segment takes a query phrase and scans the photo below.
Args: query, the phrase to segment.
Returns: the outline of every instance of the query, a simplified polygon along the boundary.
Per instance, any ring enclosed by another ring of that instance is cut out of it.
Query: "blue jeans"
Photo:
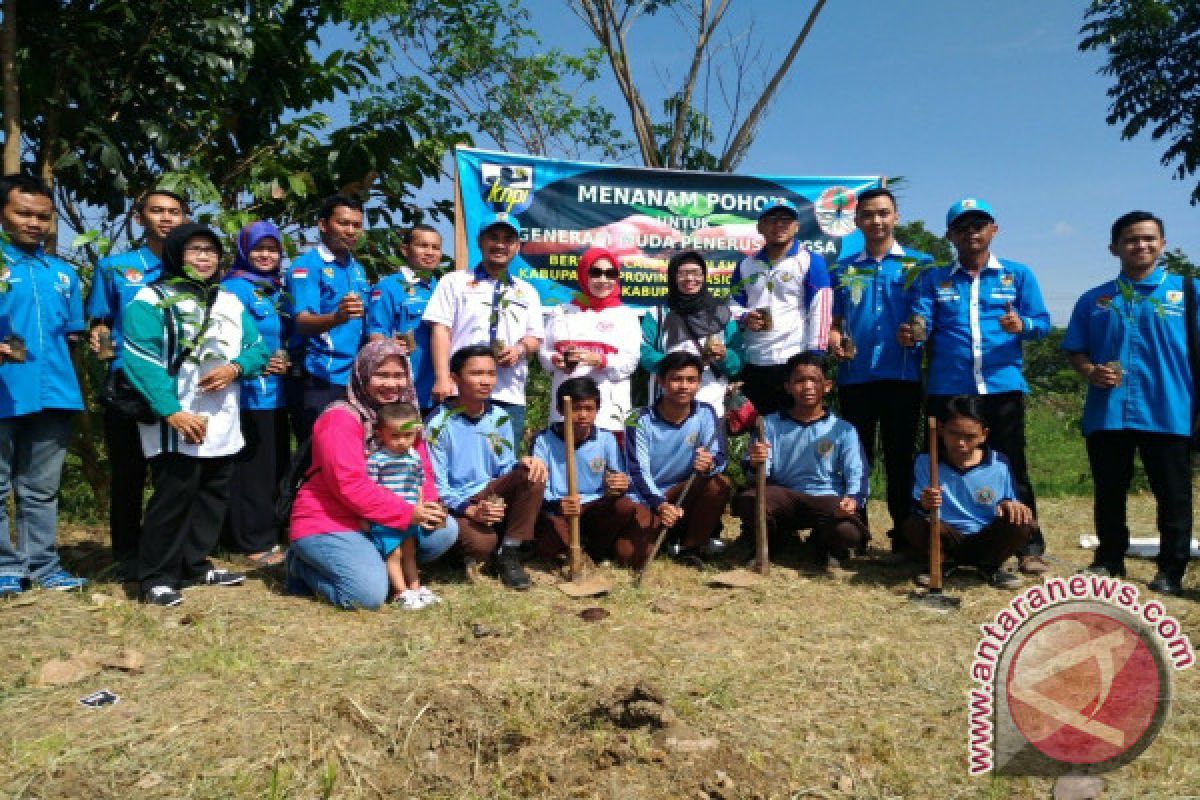
[[[507,402],[494,400],[492,404],[503,409],[509,417],[513,432],[513,456],[518,458],[522,455],[520,451],[524,433],[526,414],[526,406]]]
[[[346,609],[377,609],[387,601],[389,584],[384,562],[371,539],[362,533],[355,531],[312,535],[291,541],[287,558],[289,593],[301,593],[301,586],[338,607]]]
[[[59,557],[55,545],[59,485],[70,436],[72,412],[49,410],[12,418],[0,419],[0,576],[39,579],[60,567]],[[16,548],[10,542],[7,499],[16,486]]]

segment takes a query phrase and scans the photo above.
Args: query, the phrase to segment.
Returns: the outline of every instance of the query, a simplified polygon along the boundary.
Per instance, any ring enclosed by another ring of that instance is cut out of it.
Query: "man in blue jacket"
[[[1139,453],[1156,501],[1160,542],[1158,570],[1150,584],[1151,590],[1178,596],[1190,556],[1192,521],[1192,479],[1190,437],[1193,427],[1195,380],[1189,361],[1186,329],[1197,322],[1186,318],[1187,290],[1184,277],[1166,273],[1159,261],[1166,245],[1162,220],[1147,211],[1134,211],[1120,217],[1112,226],[1110,250],[1121,262],[1118,277],[1084,293],[1076,304],[1062,346],[1074,368],[1089,382],[1082,423],[1094,485],[1094,517],[1099,546],[1088,572],[1106,575],[1125,575],[1124,556],[1129,543],[1126,500],[1132,477],[1135,450]]]
[[[52,228],[54,213],[51,191],[38,179],[23,175],[8,175],[0,180],[0,223],[8,241],[0,244],[0,532],[0,598],[22,592],[28,584],[46,589],[74,591],[87,583],[61,567],[55,543],[59,484],[70,437],[72,415],[84,408],[68,346],[85,330],[79,280],[72,266],[41,249]],[[16,488],[16,546],[10,541],[7,500]]]
[[[122,313],[141,289],[159,278],[161,267],[161,255],[166,236],[187,218],[187,203],[180,194],[155,188],[138,200],[134,221],[144,232],[143,247],[103,258],[97,263],[85,307],[89,322],[89,341],[92,352],[102,356],[102,340],[109,336],[115,356],[110,363],[110,371],[120,369],[123,338]],[[123,580],[136,580],[136,560],[141,536],[143,499],[148,466],[143,453],[136,420],[114,408],[106,408],[104,415],[104,438],[109,460],[110,480],[109,524],[112,550],[118,577]]]
[[[1023,375],[1022,343],[1044,338],[1050,331],[1050,319],[1032,270],[1024,264],[995,257],[989,247],[999,230],[991,206],[976,198],[966,198],[953,205],[947,213],[947,235],[957,252],[957,260],[949,266],[927,271],[921,277],[912,310],[928,332],[930,355],[927,414],[939,417],[953,395],[979,395],[989,434],[987,444],[1008,458],[1019,500],[1036,514],[1036,503],[1028,472],[1025,450],[1025,395],[1029,389]],[[1042,558],[1046,542],[1037,527],[1020,556],[1020,570],[1026,574],[1042,574],[1050,569]],[[923,337],[906,322],[898,328],[898,342],[911,348]]]
[[[312,427],[320,413],[331,403],[344,397],[353,361],[365,337],[365,312],[370,289],[365,270],[352,254],[363,234],[363,212],[361,202],[344,195],[334,195],[323,200],[316,225],[322,241],[317,246],[299,256],[291,265],[286,284],[291,297],[294,324],[299,353],[292,361],[303,368],[304,376],[295,378],[290,388],[293,429],[298,441],[304,441],[311,437]]]

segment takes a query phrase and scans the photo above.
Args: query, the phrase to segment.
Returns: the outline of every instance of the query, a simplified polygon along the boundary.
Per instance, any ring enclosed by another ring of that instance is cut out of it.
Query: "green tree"
[[[928,230],[922,220],[914,221],[897,225],[895,229],[895,238],[902,245],[927,253],[932,256],[937,263],[949,263],[955,259],[954,249],[948,240]]]
[[[1112,100],[1106,122],[1121,126],[1122,139],[1130,139],[1147,130],[1154,141],[1165,140],[1168,145],[1160,160],[1163,166],[1175,165],[1174,178],[1185,181],[1200,169],[1200,5],[1195,0],[1092,0],[1085,13],[1080,50],[1103,52],[1108,60],[1100,72],[1115,79],[1106,95]],[[1200,182],[1192,191],[1191,204],[1200,203]]]
[[[585,91],[598,77],[602,54],[594,48],[575,55],[543,44],[521,0],[344,0],[343,6],[349,20],[369,44],[384,55],[386,82],[355,104],[356,112],[380,117],[415,112],[429,134],[422,144],[428,157],[437,161],[458,143],[475,143],[544,156],[582,157],[588,155],[615,161],[628,152],[629,143],[614,127],[614,115]]]

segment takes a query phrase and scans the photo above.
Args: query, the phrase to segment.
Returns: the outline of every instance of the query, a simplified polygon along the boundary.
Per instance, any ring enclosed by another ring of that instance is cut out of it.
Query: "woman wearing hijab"
[[[131,385],[144,396],[157,421],[139,426],[143,451],[150,465],[153,493],[146,508],[138,556],[138,574],[143,602],[167,607],[180,604],[184,585],[238,585],[245,579],[242,575],[215,568],[208,557],[217,542],[226,510],[234,457],[243,447],[239,413],[240,380],[260,374],[269,358],[250,314],[237,297],[219,286],[221,239],[207,227],[189,223],[174,228],[164,241],[161,278],[139,291],[123,312],[125,372]]]
[[[659,363],[667,353],[685,351],[701,357],[705,366],[696,400],[712,405],[719,419],[724,414],[727,383],[741,370],[739,329],[726,304],[713,297],[706,284],[707,266],[703,257],[696,251],[686,251],[671,257],[667,271],[667,311],[660,306],[642,316],[642,336],[640,364],[652,377],[656,373]],[[651,387],[651,401],[656,392]]]
[[[275,518],[275,497],[278,485],[289,465],[289,432],[283,381],[289,365],[283,347],[291,330],[290,318],[283,314],[281,274],[282,236],[278,228],[268,220],[247,224],[237,235],[234,265],[221,286],[240,300],[252,318],[268,353],[272,354],[263,373],[255,378],[244,378],[241,383],[240,418],[245,445],[234,461],[234,473],[230,488],[229,511],[223,533],[223,544],[229,551],[245,554],[252,564],[262,567],[277,566],[285,560],[280,544],[281,532]]]
[[[438,502],[432,474],[427,468],[420,502],[412,504],[367,477],[367,455],[379,447],[374,437],[379,406],[390,403],[417,402],[404,351],[394,339],[379,339],[364,345],[353,363],[346,399],[330,405],[318,418],[313,429],[311,466],[296,496],[289,527],[290,546],[287,552],[288,594],[315,594],[340,608],[380,608],[388,598],[389,584],[385,564],[373,541],[363,533],[365,521],[400,530],[416,525],[432,531],[420,537],[417,547],[418,561],[430,561],[450,548],[457,538],[457,525]],[[424,440],[419,437],[413,445],[424,464],[430,462]]]
[[[556,397],[558,388],[566,378],[591,377],[600,389],[600,409],[594,425],[622,436],[625,419],[631,411],[630,379],[638,364],[639,341],[637,312],[621,303],[618,258],[605,248],[591,248],[583,254],[576,270],[580,291],[572,302],[555,307],[547,320],[544,339],[539,354],[542,366],[553,375],[550,397]],[[561,414],[552,407],[550,422],[561,421]]]

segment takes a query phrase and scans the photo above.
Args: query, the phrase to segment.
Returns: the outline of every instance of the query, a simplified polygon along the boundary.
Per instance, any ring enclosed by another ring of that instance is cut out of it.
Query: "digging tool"
[[[961,605],[961,600],[944,594],[942,576],[942,559],[940,529],[940,507],[935,506],[929,513],[930,539],[929,554],[929,586],[926,592],[915,592],[909,596],[914,602],[926,610],[944,613],[954,609]],[[929,444],[930,477],[929,488],[939,488],[937,421],[935,417],[929,417],[927,421]]]
[[[595,575],[585,579],[584,574],[580,524],[580,516],[567,516],[569,536],[569,583],[562,583],[558,585],[561,591],[573,597],[588,597],[605,594],[611,590],[611,584],[603,576]],[[577,479],[573,422],[573,405],[570,396],[563,396],[563,437],[565,448],[565,458],[568,496],[577,497]]]
[[[660,525],[659,532],[641,569],[635,574],[633,582],[634,586],[640,586],[645,575],[662,545],[669,530],[665,522]],[[698,473],[694,469],[685,483],[678,500],[673,505],[682,506]]]
[[[708,582],[712,585],[725,588],[754,588],[769,574],[770,566],[769,561],[766,508],[766,462],[756,467],[756,528],[755,537],[756,553],[753,569],[738,568],[714,575]],[[756,431],[759,442],[765,442],[765,435],[763,419],[760,415],[756,421]]]

